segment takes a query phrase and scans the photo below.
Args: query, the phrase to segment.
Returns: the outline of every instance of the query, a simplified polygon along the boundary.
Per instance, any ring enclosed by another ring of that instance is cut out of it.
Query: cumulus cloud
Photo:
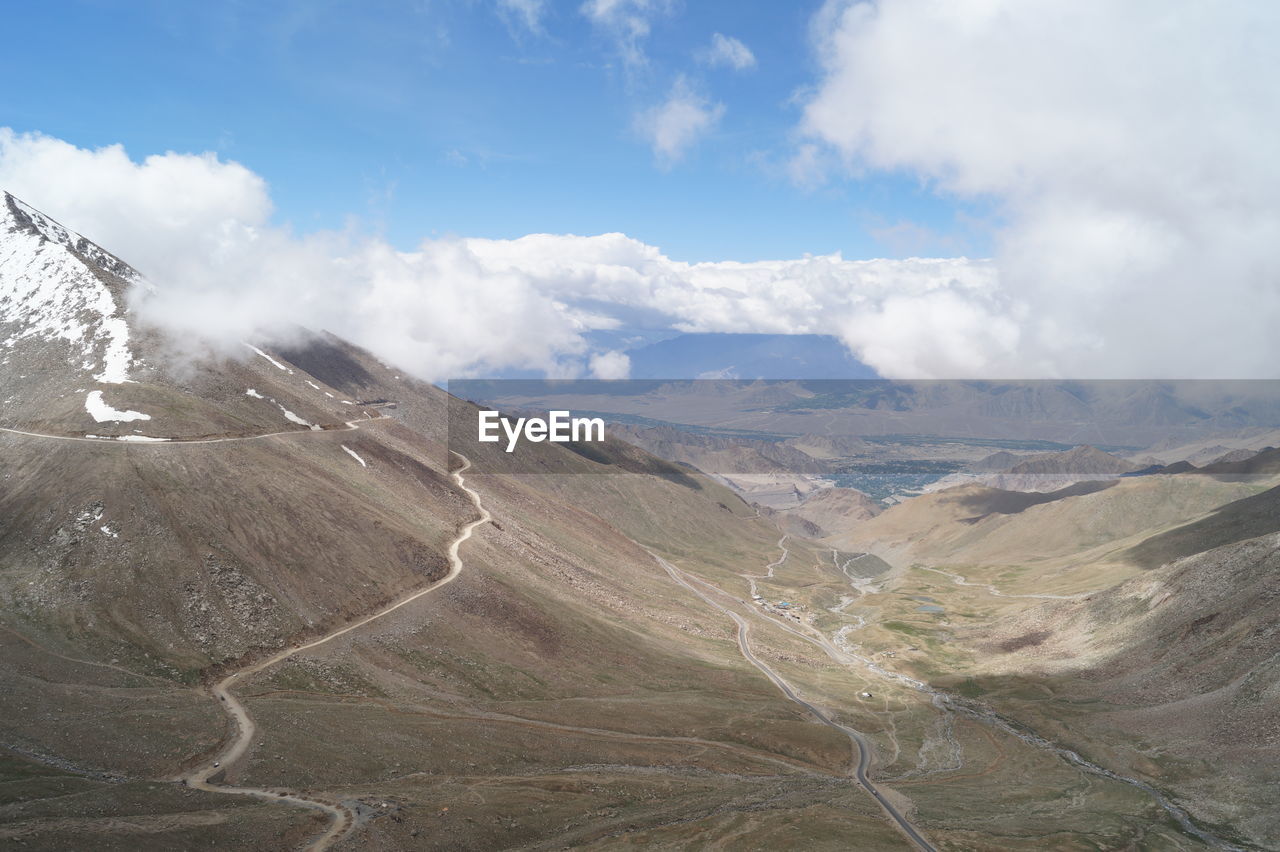
[[[636,116],[636,128],[650,144],[660,164],[668,167],[683,158],[688,149],[714,128],[726,111],[723,104],[713,103],[706,97],[693,90],[685,77],[677,78],[665,100]]]
[[[848,327],[846,339],[856,344],[868,321],[897,331],[883,339],[930,362],[929,347],[945,346],[957,369],[982,374],[1124,376],[1272,376],[1280,353],[1280,200],[1280,164],[1272,141],[1280,137],[1280,99],[1273,45],[1280,39],[1280,8],[1263,3],[1210,4],[1148,0],[1120,4],[1106,0],[880,0],[874,3],[831,0],[813,22],[824,74],[807,105],[802,130],[853,170],[898,170],[920,175],[942,192],[995,200],[1006,223],[997,234],[998,290],[889,300]],[[818,152],[802,147],[796,170],[809,175]],[[977,346],[969,335],[991,337]]]
[[[7,128],[0,128],[0,185],[34,204],[37,200],[70,222],[92,223],[95,237],[105,246],[128,252],[137,263],[151,264],[154,253],[206,255],[212,242],[237,226],[259,224],[267,220],[273,210],[265,180],[237,163],[220,161],[214,154],[193,155],[169,153],[151,156],[136,164],[119,144],[89,151],[51,137],[34,134],[17,134]],[[156,231],[150,236],[140,231],[140,222]]]
[[[624,353],[619,351],[608,351],[591,357],[589,364],[592,377],[604,380],[616,380],[629,378],[630,372],[630,357]]]
[[[580,6],[580,11],[596,28],[605,33],[613,40],[625,67],[632,69],[647,65],[648,59],[643,46],[651,30],[651,22],[656,16],[669,13],[672,6],[671,0],[587,0]]]
[[[239,164],[220,161],[213,155],[163,154],[134,163],[119,145],[89,151],[49,137],[0,130],[0,185],[124,258],[157,284],[157,293],[138,307],[142,315],[187,338],[197,338],[233,352],[239,341],[257,335],[278,336],[294,325],[332,330],[425,377],[436,379],[519,365],[560,375],[581,373],[585,330],[611,327],[614,321],[565,306],[532,290],[517,274],[488,272],[463,240],[425,241],[416,252],[398,252],[385,242],[348,233],[320,233],[300,237],[270,223],[271,204],[263,180]]]
[[[184,339],[199,339],[243,354],[243,339],[284,334],[293,326],[329,330],[429,381],[487,374],[506,368],[536,369],[554,377],[621,377],[630,367],[625,353],[592,351],[589,332],[618,328],[621,317],[644,314],[679,330],[705,332],[823,333],[841,335],[871,366],[890,376],[953,376],[957,356],[974,366],[1008,358],[1018,343],[1018,331],[989,264],[965,260],[849,261],[835,255],[762,262],[683,263],[621,233],[590,236],[535,234],[512,240],[470,239],[423,240],[412,252],[352,232],[297,235],[270,223],[271,204],[264,182],[244,167],[209,155],[167,154],[135,162],[118,146],[88,151],[53,138],[0,131],[0,186],[122,256],[154,281],[157,291],[135,307]]]
[[[990,263],[964,259],[846,260],[838,254],[777,261],[683,263],[666,258],[658,249],[617,233],[588,237],[541,234],[513,240],[467,240],[468,245],[490,274],[518,274],[540,293],[568,305],[607,304],[618,310],[645,309],[670,318],[671,327],[690,332],[801,333],[832,334],[844,339],[861,358],[884,375],[896,377],[933,377],[965,375],[956,369],[1010,359],[1019,341],[1018,310],[1006,303]]]
[[[741,71],[755,66],[756,58],[752,51],[739,39],[718,32],[713,34],[710,45],[700,54],[700,58],[709,65],[713,67],[728,67]]]

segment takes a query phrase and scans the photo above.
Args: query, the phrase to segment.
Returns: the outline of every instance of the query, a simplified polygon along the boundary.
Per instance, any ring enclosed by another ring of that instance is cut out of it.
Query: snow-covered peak
[[[59,243],[67,247],[74,248],[80,243],[89,242],[83,236],[69,229],[6,192],[5,196],[6,206],[11,208],[14,213],[25,217],[41,236],[50,241]]]
[[[0,352],[11,350],[28,340],[65,343],[68,360],[101,383],[125,383],[133,361],[123,301],[125,288],[144,283],[137,271],[90,241],[5,192],[0,205]]]
[[[4,198],[6,210],[0,212],[0,216],[7,214],[26,221],[28,227],[50,242],[64,246],[81,255],[90,263],[131,283],[141,283],[149,288],[150,284],[135,270],[126,263],[77,232],[71,230],[5,191]]]

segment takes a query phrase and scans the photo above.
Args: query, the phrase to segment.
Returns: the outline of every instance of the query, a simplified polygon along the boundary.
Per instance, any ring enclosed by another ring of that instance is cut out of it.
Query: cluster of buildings
[[[797,621],[802,621],[802,615],[806,610],[805,605],[782,600],[771,603],[758,594],[753,594],[752,598],[754,603],[760,606],[767,612]]]

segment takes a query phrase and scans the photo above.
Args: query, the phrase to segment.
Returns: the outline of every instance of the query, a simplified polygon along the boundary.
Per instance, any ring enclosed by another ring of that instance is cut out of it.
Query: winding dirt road
[[[308,850],[324,850],[347,833],[355,826],[355,814],[342,803],[327,802],[286,791],[213,783],[210,779],[233,765],[247,752],[256,732],[256,726],[246,707],[230,690],[236,683],[265,670],[296,654],[325,644],[381,618],[447,585],[460,575],[463,565],[458,550],[477,527],[491,520],[491,515],[483,505],[477,492],[465,484],[462,474],[470,467],[470,461],[463,455],[455,453],[464,464],[451,474],[458,487],[468,494],[479,516],[462,526],[448,549],[450,569],[444,577],[384,608],[309,642],[291,647],[231,673],[212,687],[212,692],[232,720],[235,728],[235,736],[213,759],[180,777],[190,787],[212,792],[241,795],[325,812],[333,818],[327,831],[308,846]]]
[[[782,554],[778,559],[766,566],[766,573],[762,574],[740,574],[743,578],[748,580],[750,592],[753,596],[758,594],[758,590],[756,580],[765,579],[772,579],[776,569],[782,565],[790,555],[790,551],[786,548],[785,543],[790,536],[785,534],[777,541],[777,545],[781,550]]]
[[[207,444],[257,440],[278,436],[303,434],[312,435],[344,431],[354,431],[359,429],[362,423],[387,419],[394,419],[383,416],[374,417],[366,412],[366,418],[346,421],[343,428],[301,429],[292,429],[249,435],[191,439],[175,437],[152,438],[144,440],[123,440],[113,437],[68,436],[26,431],[7,427],[0,427],[0,431],[23,436],[63,441],[91,443],[98,445],[139,446],[149,447],[180,446],[194,444]]]
[[[324,850],[355,827],[355,814],[341,802],[329,802],[284,790],[213,783],[210,779],[230,768],[246,753],[256,733],[256,726],[246,707],[230,690],[236,683],[273,666],[294,655],[327,643],[383,617],[456,580],[463,566],[458,550],[476,528],[492,519],[476,491],[467,485],[462,475],[471,465],[470,460],[454,451],[463,465],[451,474],[458,487],[467,494],[479,516],[462,526],[447,550],[450,568],[444,577],[369,615],[304,644],[293,646],[229,674],[211,688],[211,692],[234,723],[235,734],[227,745],[209,761],[174,779],[194,788],[211,792],[248,796],[275,803],[283,803],[326,813],[333,819],[327,831],[308,846],[307,850]],[[315,430],[294,429],[253,435],[185,440],[117,441],[113,439],[54,435],[0,427],[1,432],[42,439],[91,443],[101,446],[164,447],[257,440],[279,436],[318,435],[340,431],[354,431],[371,422],[390,421],[388,417],[373,417],[366,412],[366,419],[347,421],[344,428]]]

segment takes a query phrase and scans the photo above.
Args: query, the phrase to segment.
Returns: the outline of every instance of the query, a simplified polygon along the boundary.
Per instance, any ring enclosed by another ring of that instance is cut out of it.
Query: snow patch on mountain
[[[99,369],[92,377],[99,382],[116,384],[129,381],[128,372],[133,360],[129,345],[129,329],[114,295],[90,267],[91,263],[134,284],[143,281],[130,267],[84,238],[5,193],[0,202],[0,327],[8,335],[0,340],[0,346],[11,348],[23,340],[62,340],[79,350],[79,361],[86,370]]]
[[[255,389],[251,388],[246,391],[246,395],[257,399],[261,399],[269,401],[278,407],[288,421],[307,427],[314,431],[320,431],[323,427],[309,422],[288,409],[273,397],[266,397]],[[264,357],[269,357],[262,353]]]
[[[305,426],[315,431],[320,431],[320,426],[313,424],[297,415],[278,402],[275,403],[280,409],[287,420],[294,423]]]
[[[244,345],[279,369],[293,375],[293,371],[283,364],[273,358],[262,350],[245,342]]]
[[[118,410],[106,403],[102,398],[102,391],[92,391],[87,396],[85,402],[85,408],[96,422],[126,422],[138,420],[150,420],[151,416],[141,412],[130,410]]]

